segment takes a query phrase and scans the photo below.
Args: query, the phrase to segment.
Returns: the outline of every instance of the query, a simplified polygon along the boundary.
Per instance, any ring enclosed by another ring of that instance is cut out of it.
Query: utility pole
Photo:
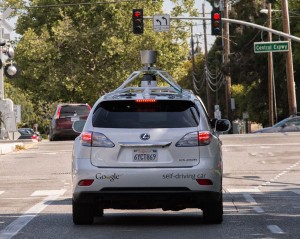
[[[226,117],[231,121],[232,121],[231,108],[231,78],[230,73],[226,73],[225,80],[226,78]],[[229,26],[229,22],[225,22],[224,26],[225,32],[225,37],[224,41],[225,45],[225,66],[228,66],[230,62],[229,56],[230,52],[230,43]],[[228,0],[224,0],[224,18],[228,19],[229,17]]]
[[[195,76],[194,72],[195,74],[195,67],[194,52],[194,48],[193,33],[193,25],[191,25],[191,52],[192,68],[192,83],[193,81]]]
[[[0,95],[0,101],[3,100],[4,100],[4,80],[3,73],[4,75],[3,69],[3,65],[0,70],[0,92],[1,90]],[[0,21],[0,44],[3,45],[1,44],[3,40],[3,34],[4,28],[2,26],[1,19]],[[3,63],[2,58],[3,46],[0,46],[1,50],[0,48],[0,59]]]
[[[269,108],[269,126],[273,126],[274,124],[274,102],[273,83],[273,54],[274,53],[270,52],[268,54],[268,90]],[[268,27],[271,28],[272,28],[272,7],[271,3],[268,3]],[[268,41],[271,42],[272,40],[272,34],[270,31],[268,34]]]
[[[208,83],[207,74],[205,74],[206,86],[206,90],[207,104],[207,108],[208,114],[211,118],[212,114],[211,109],[212,108],[211,104],[210,91]],[[203,20],[203,24],[204,38],[204,43],[205,55],[204,53],[205,59],[204,66],[205,64],[205,70],[206,72],[207,62],[208,53],[207,40],[206,26],[206,22],[207,21]],[[205,17],[205,6],[206,5],[202,4],[203,17]]]
[[[293,63],[291,40],[288,38],[284,39],[289,42],[289,50],[286,55],[286,65],[287,83],[288,97],[289,107],[289,111],[290,115],[298,113],[297,112],[297,106],[295,88],[294,76]],[[283,22],[283,31],[288,34],[290,35],[290,30],[289,15],[288,4],[287,0],[282,0],[282,4]]]

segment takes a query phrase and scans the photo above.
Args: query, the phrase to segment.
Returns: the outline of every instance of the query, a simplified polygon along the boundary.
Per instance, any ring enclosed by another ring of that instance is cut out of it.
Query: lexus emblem
[[[150,139],[150,135],[148,133],[144,133],[140,135],[140,137],[142,140],[146,140]]]

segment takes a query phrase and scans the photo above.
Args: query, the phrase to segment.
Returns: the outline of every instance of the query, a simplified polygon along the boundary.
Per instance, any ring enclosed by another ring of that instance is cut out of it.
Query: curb
[[[24,146],[24,143],[20,142],[15,142],[17,143],[0,143],[0,155],[2,155],[12,152],[16,150],[16,146],[18,145],[22,147]]]

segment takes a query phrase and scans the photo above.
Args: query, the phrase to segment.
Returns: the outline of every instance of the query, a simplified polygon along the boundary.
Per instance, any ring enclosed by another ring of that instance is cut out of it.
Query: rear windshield
[[[90,110],[88,106],[86,105],[64,105],[66,106],[62,106],[60,112],[60,117],[75,116],[77,115],[82,116],[87,116],[89,114]]]
[[[29,135],[34,134],[34,131],[31,129],[19,129],[18,132],[22,135],[26,135],[31,134]]]
[[[93,118],[93,126],[103,128],[174,128],[197,127],[199,122],[199,114],[194,104],[189,101],[174,101],[165,100],[152,103],[137,103],[134,101],[106,101],[99,104],[94,113]]]

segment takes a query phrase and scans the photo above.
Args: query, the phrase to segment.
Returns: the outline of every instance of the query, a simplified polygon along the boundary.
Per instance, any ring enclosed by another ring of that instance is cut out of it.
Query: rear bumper
[[[77,203],[90,204],[98,208],[105,209],[109,208],[116,209],[148,209],[161,208],[164,210],[181,210],[187,208],[201,208],[208,203],[213,203],[219,201],[221,198],[221,192],[202,191],[198,192],[191,191],[185,188],[153,188],[149,189],[145,188],[128,188],[124,189],[120,188],[119,189],[113,188],[115,189],[104,189],[98,192],[81,192],[73,194],[73,200]]]
[[[55,137],[68,138],[74,138],[78,136],[80,134],[76,132],[72,129],[53,129],[53,134]]]

